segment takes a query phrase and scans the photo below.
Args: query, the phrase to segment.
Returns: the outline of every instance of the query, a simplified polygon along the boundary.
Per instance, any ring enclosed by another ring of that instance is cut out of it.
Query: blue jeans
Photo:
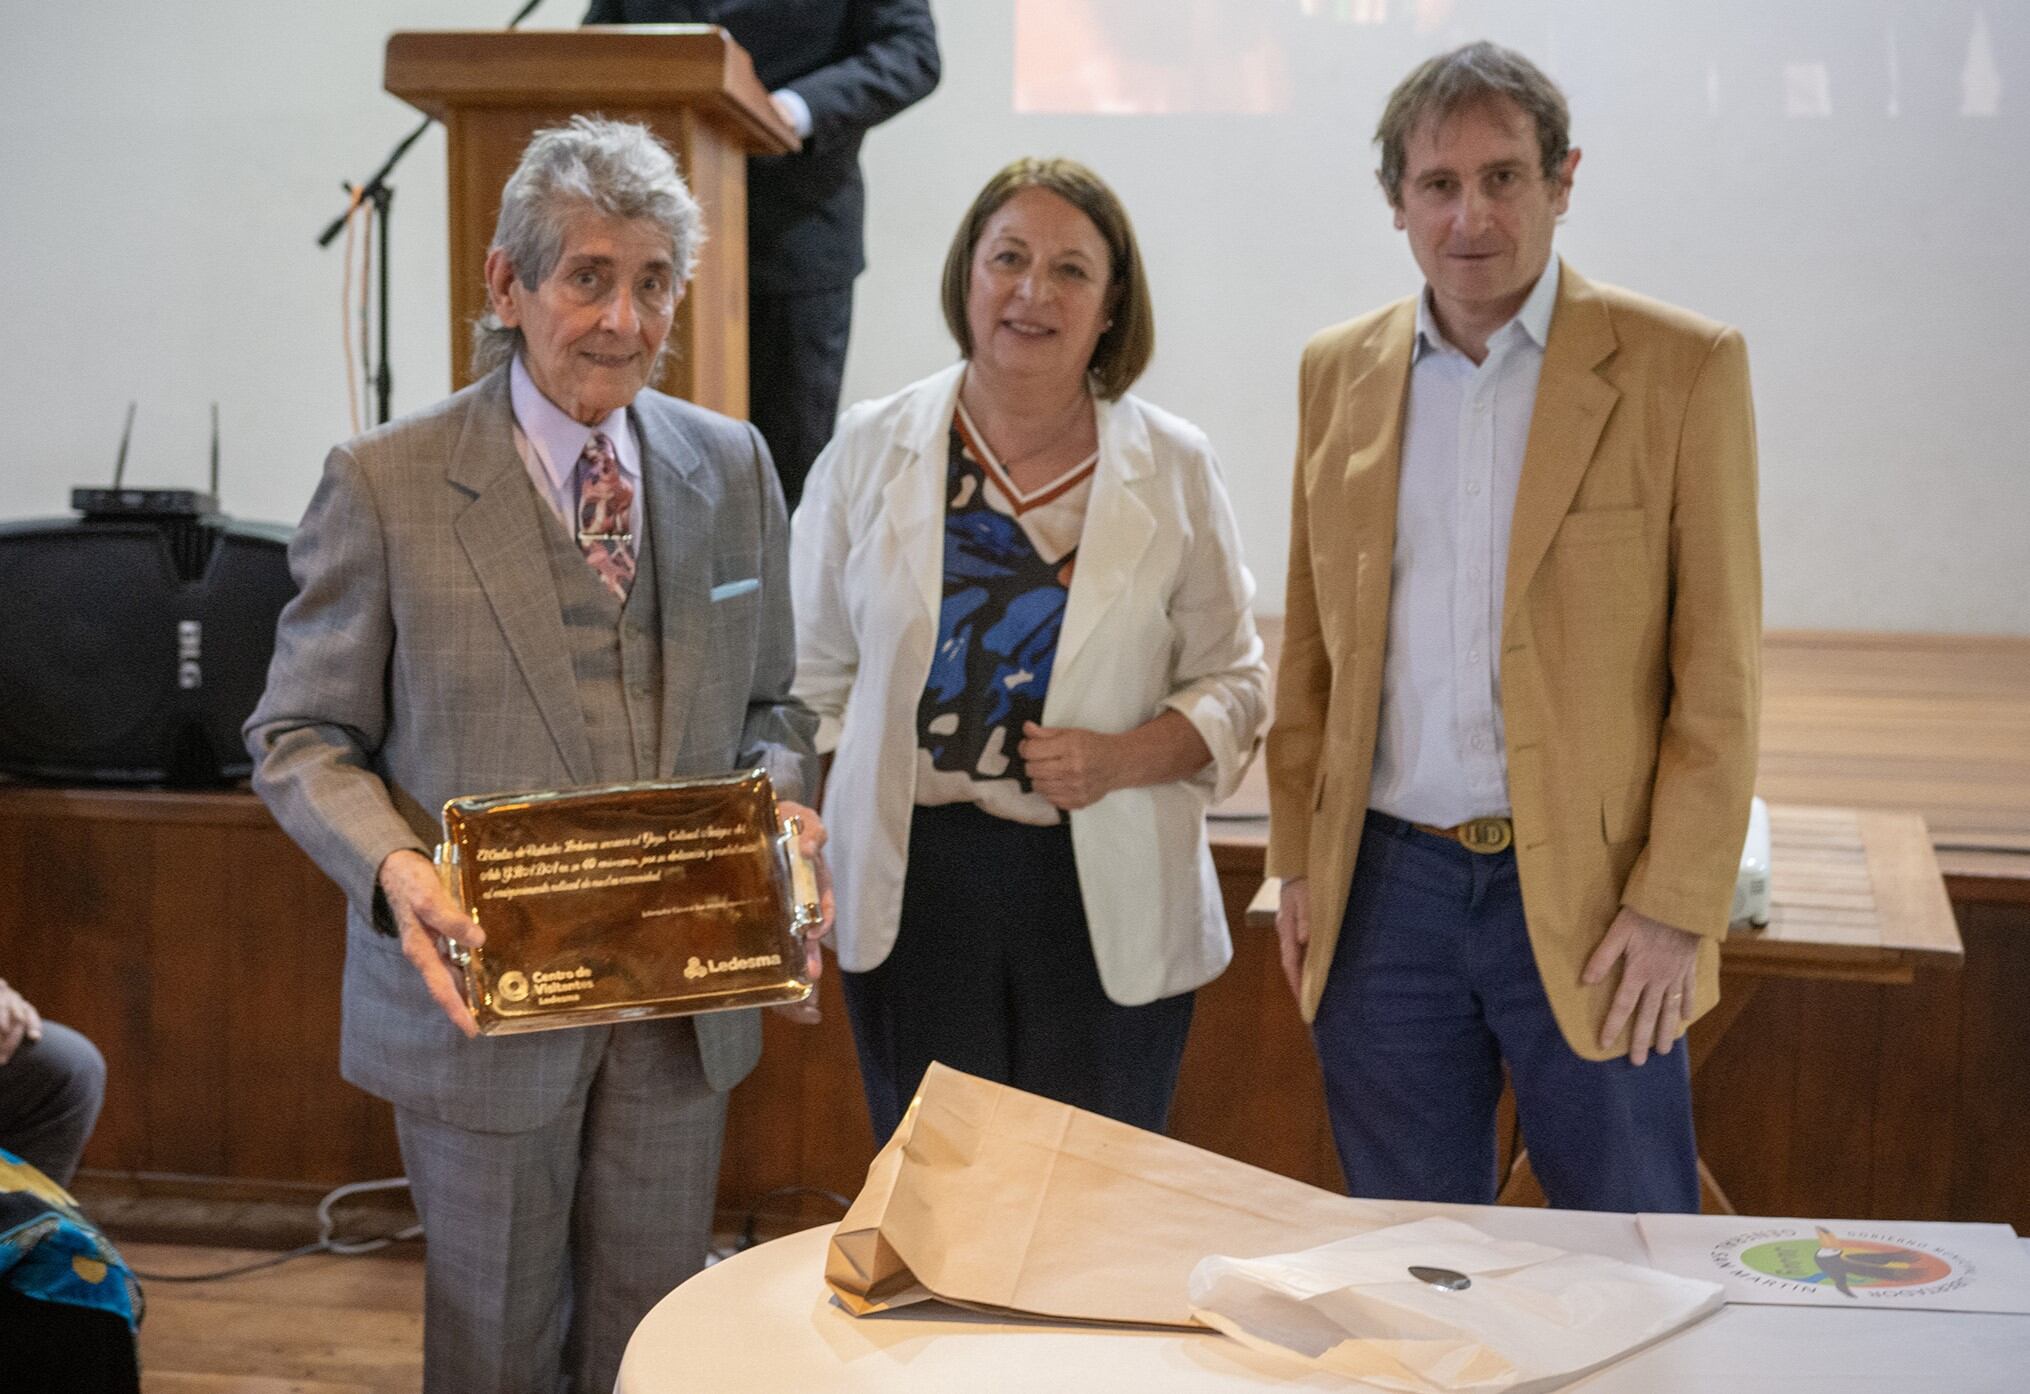
[[[1553,1207],[1613,1211],[1697,1212],[1699,1195],[1687,1052],[1683,1044],[1637,1068],[1624,1057],[1596,1063],[1571,1051],[1555,1020],[1530,947],[1513,851],[1486,856],[1382,814],[1368,814],[1347,909],[1313,1028],[1325,1082],[1329,1115],[1349,1191],[1360,1197],[1492,1204],[1498,1189],[1495,1119],[1506,1063],[1531,1164]]]

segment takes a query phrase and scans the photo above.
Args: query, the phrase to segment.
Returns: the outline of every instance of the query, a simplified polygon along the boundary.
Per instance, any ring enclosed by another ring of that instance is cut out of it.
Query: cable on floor
[[[420,1222],[392,1233],[344,1240],[334,1234],[338,1224],[332,1210],[340,1202],[360,1193],[404,1189],[409,1185],[406,1176],[345,1184],[327,1193],[317,1205],[319,1239],[295,1249],[225,1269],[191,1274],[171,1274],[132,1270],[144,1282],[187,1283],[216,1281],[276,1267],[297,1259],[321,1253],[348,1256],[370,1253],[422,1236],[424,1227]]]

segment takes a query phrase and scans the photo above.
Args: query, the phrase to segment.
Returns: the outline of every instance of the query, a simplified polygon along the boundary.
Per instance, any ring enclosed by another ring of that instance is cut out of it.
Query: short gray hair
[[[536,131],[504,189],[491,249],[503,251],[521,283],[532,291],[552,273],[562,255],[567,226],[574,215],[587,210],[622,220],[651,220],[668,232],[677,282],[688,282],[704,237],[702,213],[684,182],[669,147],[644,126],[578,114],[565,125]],[[475,322],[471,369],[477,378],[510,361],[523,344],[521,329],[504,325],[489,307]]]
[[[1535,126],[1544,177],[1555,180],[1570,148],[1569,111],[1565,98],[1556,84],[1521,53],[1482,40],[1433,57],[1417,67],[1392,91],[1374,136],[1382,154],[1378,176],[1391,206],[1400,207],[1408,137],[1427,120],[1442,120],[1467,109],[1503,99],[1513,102]]]

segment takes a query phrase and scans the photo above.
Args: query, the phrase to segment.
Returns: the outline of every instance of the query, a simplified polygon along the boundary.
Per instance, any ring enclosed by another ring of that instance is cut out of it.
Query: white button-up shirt
[[[591,427],[575,421],[541,392],[529,374],[519,353],[510,369],[510,393],[516,448],[537,491],[575,541],[577,492],[574,467],[593,433],[603,432],[614,447],[621,473],[633,491],[630,530],[638,539],[642,524],[641,450],[625,408],[618,409]]]
[[[1560,275],[1554,256],[1515,317],[1490,337],[1486,356],[1479,365],[1445,340],[1431,312],[1428,289],[1419,306],[1403,433],[1388,633],[1370,806],[1401,819],[1443,826],[1510,811],[1499,687],[1501,622],[1512,517]]]

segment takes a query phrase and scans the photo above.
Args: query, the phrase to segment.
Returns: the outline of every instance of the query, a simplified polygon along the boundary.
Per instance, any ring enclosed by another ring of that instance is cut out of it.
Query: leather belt
[[[1450,828],[1411,822],[1409,826],[1421,832],[1455,841],[1475,853],[1491,855],[1505,851],[1514,844],[1514,832],[1512,818],[1491,816],[1470,819]]]

